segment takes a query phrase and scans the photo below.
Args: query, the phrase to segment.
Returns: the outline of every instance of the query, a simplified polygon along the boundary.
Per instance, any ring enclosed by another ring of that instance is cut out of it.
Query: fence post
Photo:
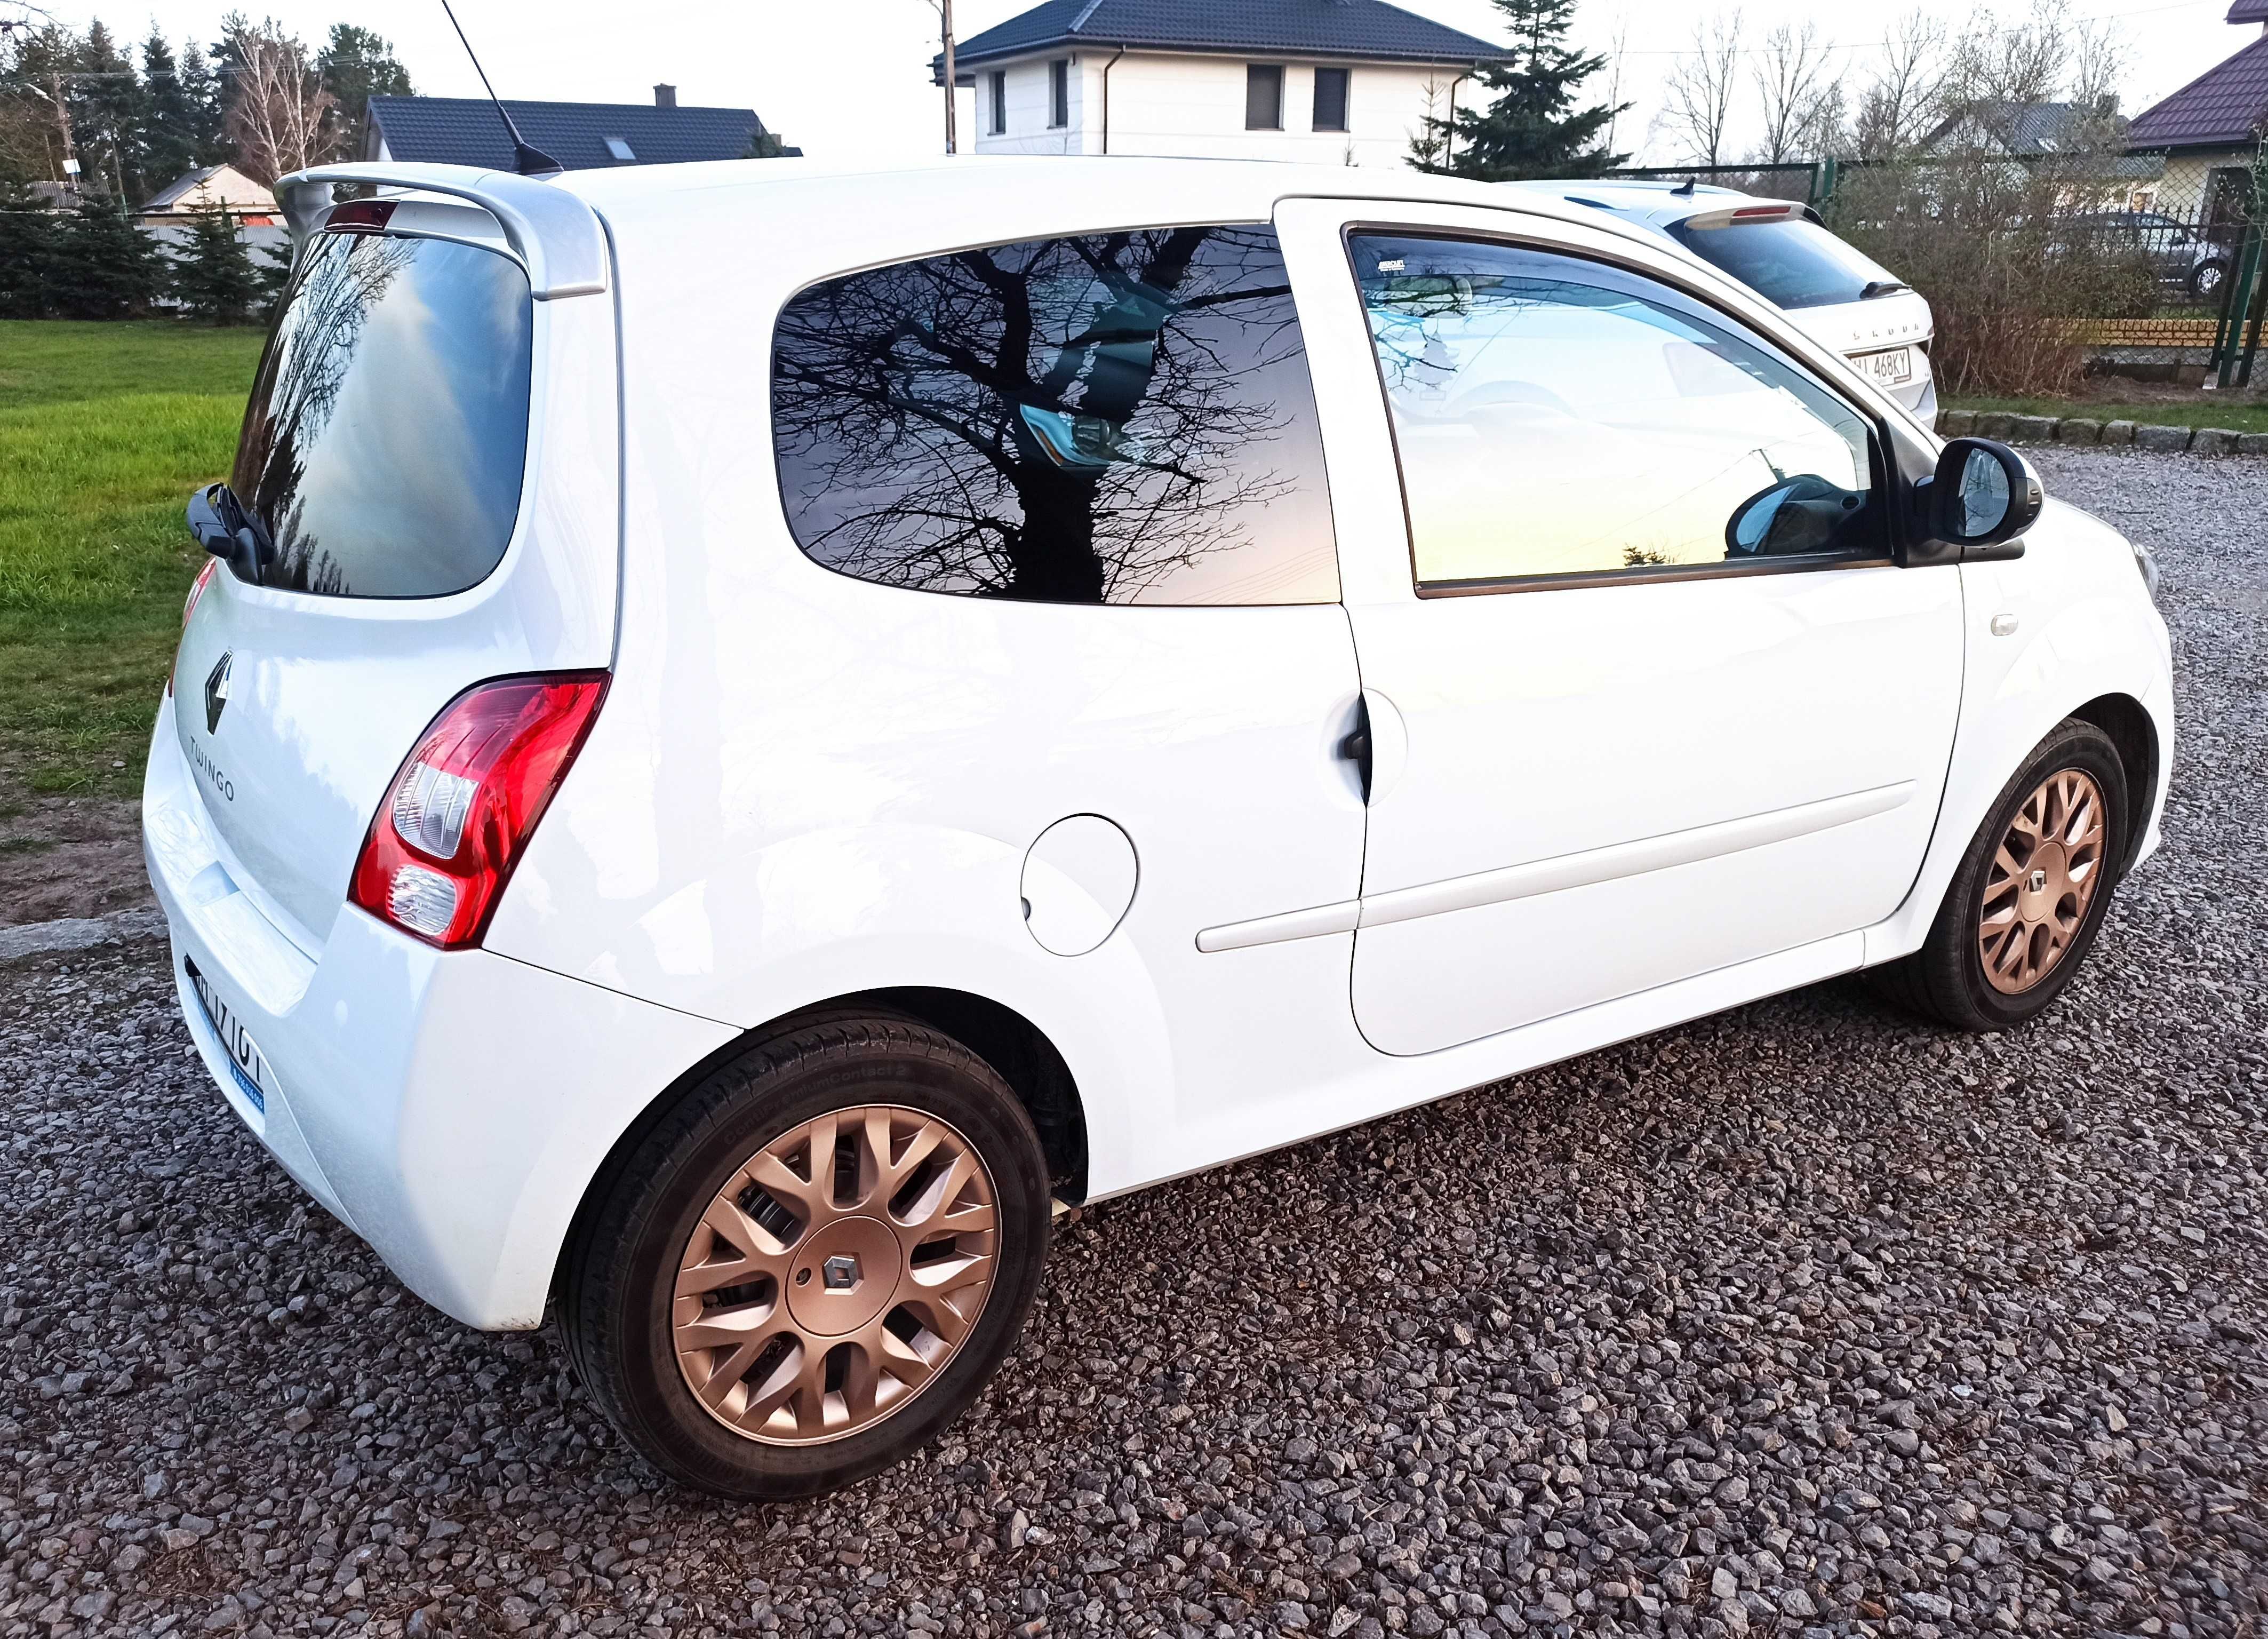
[[[1814,196],[1810,202],[1823,218],[1828,214],[1832,204],[1839,180],[1837,160],[1829,156],[1814,166],[1812,182]]]
[[[2241,388],[2250,386],[2264,321],[2264,308],[2268,308],[2268,270],[2257,266],[2255,288],[2250,307],[2249,327],[2241,323],[2242,349],[2234,384]],[[2256,256],[2256,264],[2268,260],[2268,245],[2264,245],[2261,256]]]
[[[2262,231],[2257,223],[2246,223],[2224,292],[2222,310],[2216,326],[2214,346],[2208,367],[2216,373],[2216,387],[2225,390],[2233,384],[2261,259]]]

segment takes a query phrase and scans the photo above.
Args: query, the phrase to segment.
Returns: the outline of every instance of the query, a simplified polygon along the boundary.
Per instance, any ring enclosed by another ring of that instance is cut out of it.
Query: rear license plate
[[[236,1087],[255,1111],[265,1113],[265,1086],[272,1077],[259,1050],[235,1015],[195,966],[190,963],[186,969],[205,1017],[219,1040]]]
[[[1913,371],[1911,348],[1903,347],[1862,356],[1859,361],[1878,383],[1887,387],[1906,385],[1911,380]]]

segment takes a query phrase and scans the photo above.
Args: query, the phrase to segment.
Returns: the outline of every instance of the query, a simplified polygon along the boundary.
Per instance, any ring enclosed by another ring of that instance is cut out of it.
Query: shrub
[[[1830,223],[1844,236],[1929,298],[1935,319],[1933,369],[1943,391],[1962,395],[2053,396],[2073,392],[2084,372],[2087,321],[2146,315],[2158,301],[2156,277],[2147,262],[2085,226],[2114,195],[2104,159],[2081,152],[2029,164],[1975,153],[1845,173]]]

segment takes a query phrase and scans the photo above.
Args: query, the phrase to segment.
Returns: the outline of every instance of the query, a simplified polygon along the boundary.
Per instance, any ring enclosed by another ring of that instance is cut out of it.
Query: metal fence
[[[2093,170],[2058,189],[2052,241],[2070,252],[2132,264],[2133,296],[2116,314],[2074,315],[2072,321],[2083,338],[2090,370],[2185,384],[2249,387],[2268,310],[2268,247],[2263,247],[2268,200],[2257,197],[2256,167],[2236,158],[2203,162],[2181,156],[2128,154],[2104,157]],[[1849,182],[1874,168],[1866,162],[1827,160],[1812,163],[1633,167],[1609,173],[1611,177],[1721,186],[1762,197],[1803,200],[1835,225]]]

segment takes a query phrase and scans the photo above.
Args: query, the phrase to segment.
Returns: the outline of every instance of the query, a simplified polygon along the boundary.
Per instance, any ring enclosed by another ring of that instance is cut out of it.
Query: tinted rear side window
[[[1859,302],[1870,284],[1897,284],[1894,276],[1820,225],[1799,217],[1697,227],[1686,221],[1671,225],[1668,233],[1694,254],[1745,284],[1783,309]]]
[[[830,280],[797,294],[779,319],[772,371],[775,438],[786,514],[797,543],[819,564],[860,580],[924,591],[1071,603],[1254,604],[1336,602],[1339,588],[1312,391],[1283,262],[1271,230],[1201,225],[1026,242],[911,262]]]
[[[326,233],[310,245],[270,344],[248,409],[231,487],[268,534],[274,550],[263,585],[331,595],[406,598],[448,594],[476,585],[494,569],[508,544],[519,508],[527,439],[532,341],[531,290],[520,267],[499,253],[446,240]]]

